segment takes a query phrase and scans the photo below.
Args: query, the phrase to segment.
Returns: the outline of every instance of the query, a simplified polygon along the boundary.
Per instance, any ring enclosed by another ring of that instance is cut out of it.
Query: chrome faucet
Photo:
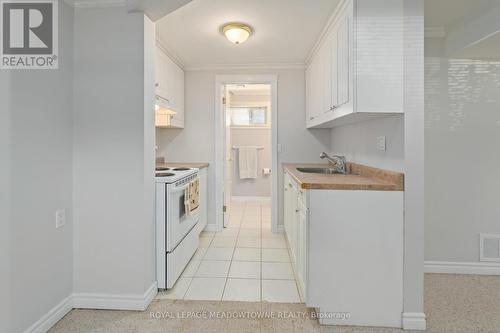
[[[336,155],[330,156],[325,152],[322,152],[320,156],[321,159],[326,159],[335,166],[336,172],[343,174],[347,174],[346,167],[346,160],[345,156]]]

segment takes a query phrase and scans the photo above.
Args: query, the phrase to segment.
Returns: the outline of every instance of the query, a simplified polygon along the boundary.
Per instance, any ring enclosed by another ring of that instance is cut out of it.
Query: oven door
[[[189,212],[187,192],[190,183],[186,183],[178,186],[172,185],[167,196],[169,199],[169,211],[167,211],[167,224],[166,247],[167,252],[172,252],[189,232],[198,222],[199,218],[199,208]]]

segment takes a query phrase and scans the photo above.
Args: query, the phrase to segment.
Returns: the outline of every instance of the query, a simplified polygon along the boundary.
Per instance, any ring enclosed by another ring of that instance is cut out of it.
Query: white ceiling
[[[193,1],[157,21],[157,34],[160,41],[185,67],[189,67],[221,65],[300,64],[304,63],[306,58],[340,0],[193,0]],[[255,32],[245,43],[238,45],[233,44],[226,40],[220,31],[221,25],[233,21],[243,22],[251,25]]]

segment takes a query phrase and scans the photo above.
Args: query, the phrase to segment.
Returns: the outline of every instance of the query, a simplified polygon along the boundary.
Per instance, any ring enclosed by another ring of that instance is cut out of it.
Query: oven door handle
[[[184,186],[175,188],[174,187],[173,192],[176,192],[174,193],[184,191],[189,185],[189,183],[185,184]]]

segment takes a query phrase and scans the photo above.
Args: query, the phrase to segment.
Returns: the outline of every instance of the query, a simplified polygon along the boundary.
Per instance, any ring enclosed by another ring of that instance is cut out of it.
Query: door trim
[[[251,84],[269,84],[271,87],[271,106],[272,158],[272,178],[271,203],[272,201],[271,223],[273,232],[278,232],[278,154],[278,106],[277,91],[278,75],[216,75],[215,80],[215,113],[214,117],[215,127],[215,164],[215,227],[217,231],[223,230],[223,210],[224,168],[223,161],[224,155],[223,138],[223,134],[225,122],[224,112],[222,105],[221,86],[229,84],[240,84],[244,83]]]

